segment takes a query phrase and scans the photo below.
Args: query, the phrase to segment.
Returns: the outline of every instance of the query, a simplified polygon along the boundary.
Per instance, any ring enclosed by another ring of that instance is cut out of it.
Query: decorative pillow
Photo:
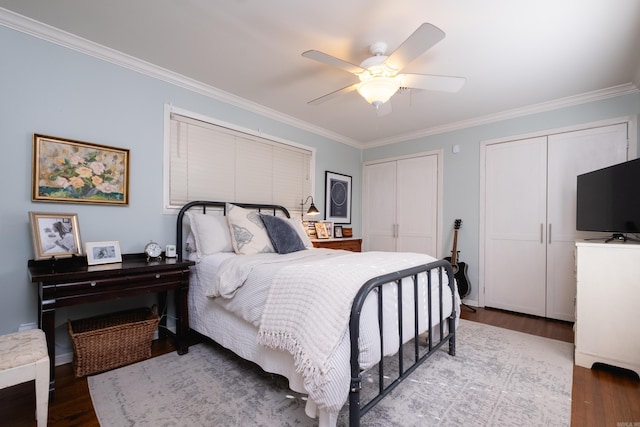
[[[290,218],[289,221],[292,226],[297,233],[305,247],[306,248],[313,248],[313,244],[310,239],[303,225],[302,220]]]
[[[285,254],[306,249],[297,232],[289,221],[285,219],[271,215],[261,215],[260,216],[266,228],[269,237],[277,253],[281,254]]]
[[[186,214],[189,220],[191,231],[195,239],[196,252],[199,259],[207,255],[223,252],[233,252],[232,242],[225,216],[213,214],[205,214],[194,212],[187,212]]]
[[[238,254],[243,254],[247,255],[252,254],[274,252],[273,246],[270,240],[263,222],[260,217],[260,215],[257,211],[243,208],[232,204],[226,203],[226,216],[233,246],[234,251]]]

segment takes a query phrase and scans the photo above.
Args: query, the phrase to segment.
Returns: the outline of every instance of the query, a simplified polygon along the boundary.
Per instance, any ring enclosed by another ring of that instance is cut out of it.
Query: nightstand
[[[321,248],[336,249],[346,250],[356,252],[361,252],[361,248],[362,238],[333,238],[331,239],[312,239],[313,246],[317,248]]]

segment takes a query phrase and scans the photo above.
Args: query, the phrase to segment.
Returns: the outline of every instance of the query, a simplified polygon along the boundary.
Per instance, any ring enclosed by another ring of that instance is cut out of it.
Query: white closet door
[[[546,238],[544,230],[546,222],[546,137],[528,139],[489,145],[486,149],[485,162],[486,177],[485,182],[485,263],[484,267],[485,299],[486,306],[541,316],[545,316],[545,278]]]
[[[627,160],[627,123],[614,125],[552,135],[548,136],[548,213],[547,236],[548,240],[547,259],[547,298],[546,317],[570,321],[575,321],[574,299],[576,294],[576,282],[574,272],[575,261],[574,254],[576,240],[595,235],[591,233],[580,233],[576,231],[576,181],[577,175],[623,162]]]
[[[436,256],[436,251],[438,188],[438,160],[437,155],[429,155],[414,158],[399,160],[397,166],[397,252],[416,252]]]
[[[395,235],[396,213],[396,161],[368,165],[364,166],[364,191],[365,203],[363,215],[365,232],[364,241],[364,250],[375,251],[396,251]]]
[[[395,251],[424,253],[434,256],[438,256],[439,195],[441,182],[440,154],[424,154],[411,157],[366,164],[363,169],[364,193],[363,202],[363,216],[364,220],[363,251]]]

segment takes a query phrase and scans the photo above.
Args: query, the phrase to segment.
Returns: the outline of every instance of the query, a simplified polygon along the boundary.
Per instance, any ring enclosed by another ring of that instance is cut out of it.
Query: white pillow
[[[233,248],[228,226],[225,217],[221,215],[211,214],[205,214],[194,212],[187,212],[186,214],[189,219],[191,230],[195,238],[195,243],[198,260],[205,256],[222,252],[233,252]]]
[[[226,217],[231,237],[233,248],[236,254],[243,254],[247,255],[251,254],[275,252],[275,251],[259,213],[255,210],[245,209],[236,205],[226,203]]]
[[[310,239],[303,225],[302,220],[298,219],[290,218],[289,220],[291,224],[295,230],[297,232],[305,247],[306,248],[313,248],[313,244]]]

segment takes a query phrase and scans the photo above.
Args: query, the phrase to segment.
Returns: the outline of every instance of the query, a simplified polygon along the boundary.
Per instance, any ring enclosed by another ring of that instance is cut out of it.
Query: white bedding
[[[355,255],[351,252],[322,249],[311,249],[286,255],[270,254],[244,255],[240,256],[230,253],[221,253],[203,258],[193,270],[189,296],[190,322],[192,328],[230,349],[243,358],[256,362],[266,371],[284,375],[290,380],[290,389],[303,393],[310,392],[290,353],[257,344],[257,335],[271,281],[283,265],[281,261],[300,265],[307,269],[315,264],[322,265],[329,258],[350,263]],[[349,333],[346,327],[328,361],[326,383],[318,390],[311,390],[307,412],[311,416],[315,415],[315,403],[320,408],[321,424],[330,424],[347,399],[349,382]],[[380,359],[378,326],[375,298],[369,298],[366,303],[361,323],[360,364],[365,369],[376,363]],[[385,324],[385,355],[395,353],[398,345],[396,308],[397,302],[396,289],[393,285],[385,294],[384,310]],[[403,304],[406,313],[412,313],[404,321],[405,341],[413,337],[413,287],[411,283],[403,284]],[[431,312],[434,326],[438,322],[437,279],[432,281],[433,308]],[[451,293],[443,297],[444,318],[451,312]],[[427,305],[426,292],[418,296],[424,313]],[[426,330],[427,320],[425,315],[419,319],[422,331]],[[369,276],[376,276],[389,272],[374,268]],[[425,255],[419,258],[422,264],[436,260]],[[454,292],[457,313],[459,313],[459,296]]]

